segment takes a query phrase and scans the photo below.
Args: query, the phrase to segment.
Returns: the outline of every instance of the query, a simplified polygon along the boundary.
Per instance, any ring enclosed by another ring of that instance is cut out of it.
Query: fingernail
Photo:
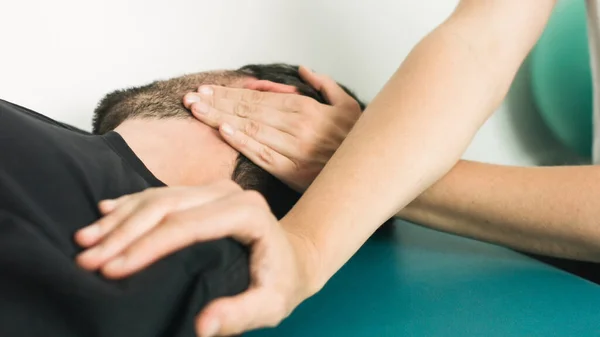
[[[212,337],[216,336],[219,331],[220,327],[220,324],[218,320],[212,320],[208,325],[203,336],[204,337]]]
[[[104,266],[103,270],[105,270],[112,271],[121,269],[124,266],[125,262],[125,258],[121,256],[113,259]]]
[[[112,209],[114,208],[116,204],[116,200],[108,199],[107,199],[99,202],[99,207],[101,208],[108,209]]]
[[[198,95],[191,94],[189,94],[185,96],[185,100],[187,104],[192,104],[198,102],[200,102],[200,97],[196,96]]]
[[[78,255],[78,260],[96,260],[100,254],[99,250],[97,249],[92,248],[84,251]]]
[[[301,66],[308,71],[310,73],[314,73],[314,70],[306,66]]]
[[[199,92],[202,94],[207,95],[209,96],[213,94],[213,89],[207,86],[203,86],[199,88]]]
[[[222,123],[221,130],[227,135],[232,136],[234,134],[234,130],[232,126],[228,124],[224,123],[223,125]]]
[[[197,102],[199,103],[194,104],[192,108],[195,111],[202,114],[208,114],[210,108],[207,104],[202,102]]]
[[[89,226],[84,228],[80,230],[82,235],[88,238],[91,237],[98,237],[101,233],[101,229],[99,225],[91,225]]]

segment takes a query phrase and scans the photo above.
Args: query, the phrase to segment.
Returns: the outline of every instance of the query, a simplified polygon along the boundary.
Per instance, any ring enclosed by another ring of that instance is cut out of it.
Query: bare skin
[[[313,295],[348,260],[381,223],[396,214],[431,225],[448,222],[446,230],[510,245],[501,223],[507,207],[522,208],[510,218],[510,227],[531,230],[521,242],[512,241],[514,247],[537,247],[532,250],[549,252],[555,255],[595,256],[586,242],[579,251],[565,249],[582,238],[569,234],[565,224],[576,214],[580,224],[590,223],[592,208],[563,211],[559,209],[564,203],[574,205],[576,199],[583,202],[594,196],[589,194],[575,195],[578,189],[559,184],[543,185],[550,179],[563,180],[574,173],[575,168],[503,171],[497,168],[460,163],[455,172],[433,185],[452,169],[477,130],[503,99],[517,70],[545,26],[555,1],[485,0],[462,0],[453,15],[420,42],[368,108],[345,140],[293,210],[280,222],[281,226],[267,226],[252,221],[247,227],[231,226],[224,232],[207,224],[201,233],[188,240],[173,236],[168,249],[176,249],[203,239],[232,236],[248,241],[247,232],[255,233],[249,241],[253,256],[253,280],[260,280],[261,290],[258,295],[251,291],[207,309],[201,314],[200,336],[224,336],[262,326],[272,326],[288,315],[302,299]],[[464,174],[468,172],[475,177],[461,188],[482,189],[482,196],[458,198],[457,204],[445,204],[444,197],[458,188],[454,179]],[[492,197],[492,191],[502,183],[516,188],[525,184],[541,191],[514,193],[506,190]],[[120,277],[136,271],[140,266],[121,264],[111,271]],[[485,214],[474,214],[472,203],[496,199],[498,205],[483,207]],[[126,255],[157,254],[148,247],[131,246]],[[335,93],[336,87],[326,78],[316,78],[323,92]],[[263,303],[279,303],[278,309],[266,312],[247,309]],[[528,211],[543,205],[550,206],[548,216],[531,217]],[[252,103],[273,102],[273,95],[254,93]],[[187,217],[176,224],[186,228],[203,219]],[[595,170],[587,169],[587,176],[577,182],[578,186],[591,183]],[[542,248],[540,232],[551,240],[567,238]],[[219,130],[233,139],[238,132],[221,125]],[[347,101],[332,102],[337,109],[347,110]],[[106,211],[108,216],[123,207],[126,203]],[[490,225],[488,232],[481,230],[478,225]],[[561,197],[553,200],[546,198],[563,193]],[[286,265],[286,270],[278,269],[278,265]]]

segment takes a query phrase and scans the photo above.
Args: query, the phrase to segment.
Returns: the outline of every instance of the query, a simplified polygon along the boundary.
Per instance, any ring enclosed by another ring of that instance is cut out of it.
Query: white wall
[[[458,1],[454,0],[217,0],[112,0],[92,1],[70,0],[0,0],[0,97],[85,129],[89,129],[91,114],[98,100],[108,91],[185,73],[220,68],[233,68],[247,63],[279,61],[305,64],[320,72],[327,73],[356,90],[363,99],[371,100],[417,41],[448,16]],[[532,164],[540,161],[557,145],[546,137],[538,137],[539,120],[534,117],[527,102],[516,108],[506,105],[485,125],[466,154],[466,158],[509,164]]]

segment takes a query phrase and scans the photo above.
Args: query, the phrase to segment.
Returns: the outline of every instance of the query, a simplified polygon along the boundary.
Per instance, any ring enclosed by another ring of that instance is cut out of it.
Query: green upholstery
[[[304,303],[277,328],[248,333],[249,337],[297,337],[412,336],[579,336],[600,336],[600,286],[571,275],[507,249],[426,229],[398,220],[392,233],[381,233],[372,238],[356,255],[327,285],[322,291]]]

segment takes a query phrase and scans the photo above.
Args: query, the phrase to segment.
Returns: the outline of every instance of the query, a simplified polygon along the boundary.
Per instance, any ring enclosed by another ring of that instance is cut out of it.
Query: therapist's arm
[[[237,297],[217,300],[200,314],[202,336],[229,335],[260,326],[273,325],[289,314],[298,303],[315,292],[349,259],[379,225],[402,209],[449,170],[455,163],[475,132],[503,98],[520,64],[540,34],[555,0],[463,0],[455,13],[418,45],[360,119],[348,137],[295,207],[281,222],[281,226],[260,220],[237,226],[207,221],[205,226],[196,226],[198,220],[220,209],[210,206],[204,214],[194,214],[183,221],[175,217],[169,235],[148,234],[160,239],[159,251],[174,251],[184,244],[226,236],[235,238],[249,245],[251,250],[252,289]],[[122,275],[133,272],[126,262],[131,250],[126,250],[123,257],[113,260]],[[253,213],[226,209],[240,220]],[[147,257],[138,247],[137,256]],[[191,233],[178,228],[184,225]],[[261,306],[270,310],[255,310]]]
[[[600,262],[600,228],[597,223],[600,216],[600,167],[590,166],[558,167],[511,167],[465,161],[461,161],[444,177],[397,214],[400,217],[439,230],[507,246],[522,251],[565,258]]]
[[[419,43],[367,109],[345,141],[295,207],[282,222],[285,229],[309,237],[314,246],[319,263],[314,269],[315,287],[320,287],[352,256],[381,223],[398,212],[448,171],[456,162],[477,130],[503,99],[518,68],[542,32],[555,2],[550,0],[538,1],[506,0],[463,0],[453,15]]]

